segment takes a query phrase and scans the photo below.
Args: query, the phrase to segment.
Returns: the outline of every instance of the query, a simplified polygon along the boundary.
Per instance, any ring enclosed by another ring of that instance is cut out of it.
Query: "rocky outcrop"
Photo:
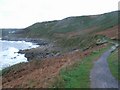
[[[47,46],[43,46],[41,47],[34,48],[32,49],[21,50],[17,53],[25,54],[25,58],[26,57],[28,61],[35,60],[41,60],[41,59],[55,56],[59,56],[60,54],[59,50],[52,48],[54,47]]]

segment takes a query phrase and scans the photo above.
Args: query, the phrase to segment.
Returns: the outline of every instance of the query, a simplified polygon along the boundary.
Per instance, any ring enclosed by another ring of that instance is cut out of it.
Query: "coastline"
[[[40,46],[32,43],[33,42],[19,41],[12,41],[4,40],[0,40],[1,48],[0,54],[1,60],[0,59],[1,64],[0,65],[0,69],[3,69],[14,65],[18,63],[24,62],[28,62],[27,57],[26,59],[25,54],[19,53],[18,54],[19,50],[21,50],[30,49],[39,47]]]
[[[29,49],[19,50],[18,53],[23,54],[24,54],[27,59],[27,61],[36,60],[40,60],[46,58],[52,57],[55,56],[59,56],[60,54],[60,49],[59,51],[58,46],[57,48],[54,44],[47,40],[38,38],[4,38],[6,37],[2,38],[1,40],[14,41],[21,41],[30,42],[34,44],[39,45],[38,47]]]
[[[11,38],[4,37],[0,39],[1,40],[14,41],[23,41],[30,42],[34,43],[38,45],[47,45],[48,44],[48,40],[37,38],[15,38],[17,37]]]

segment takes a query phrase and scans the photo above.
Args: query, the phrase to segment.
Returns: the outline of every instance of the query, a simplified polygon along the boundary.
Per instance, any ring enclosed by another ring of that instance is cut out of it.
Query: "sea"
[[[21,54],[17,52],[20,50],[29,49],[38,47],[40,45],[37,45],[34,43],[22,41],[14,41],[0,40],[0,70],[4,69],[5,68],[22,62],[27,62],[27,59],[24,54]]]

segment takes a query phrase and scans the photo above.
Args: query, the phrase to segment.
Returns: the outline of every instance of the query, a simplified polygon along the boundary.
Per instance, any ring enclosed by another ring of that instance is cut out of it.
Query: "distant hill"
[[[19,29],[0,29],[1,32],[2,30],[2,35],[5,36],[9,35],[7,34],[12,34],[18,32],[19,30],[22,31]]]
[[[54,37],[52,36],[56,35],[56,33],[60,33],[62,34],[70,32],[77,32],[82,31],[88,29],[93,29],[91,28],[95,29],[92,31],[101,31],[112,27],[116,25],[118,25],[118,13],[119,13],[118,11],[114,11],[114,12],[107,13],[99,15],[84,16],[70,17],[66,18],[62,20],[52,21],[37,23],[33,24],[33,25],[28,27],[23,30],[27,31],[25,32],[25,36],[30,37]]]
[[[120,18],[120,15],[118,15],[120,12],[118,11],[113,11],[115,12],[111,12],[98,15],[79,16],[69,17],[62,20],[56,20],[52,21],[40,22],[34,24],[28,27],[11,34],[12,33],[7,33],[9,37],[16,37],[35,38],[45,38],[55,42],[60,46],[63,47],[75,48],[80,47],[88,47],[88,44],[91,45],[95,44],[95,41],[96,39],[94,35],[95,33],[102,32],[115,27],[117,28],[120,23],[119,21],[118,23],[118,18]],[[6,30],[3,30],[3,34],[4,32]]]

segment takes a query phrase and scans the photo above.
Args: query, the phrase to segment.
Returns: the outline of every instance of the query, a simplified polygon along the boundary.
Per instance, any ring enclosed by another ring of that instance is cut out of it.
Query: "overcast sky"
[[[53,20],[57,20],[65,18],[70,16],[74,16],[89,15],[100,14],[112,11],[118,10],[118,1],[120,0],[0,0],[0,28],[24,28],[28,26],[37,22],[48,21]]]

